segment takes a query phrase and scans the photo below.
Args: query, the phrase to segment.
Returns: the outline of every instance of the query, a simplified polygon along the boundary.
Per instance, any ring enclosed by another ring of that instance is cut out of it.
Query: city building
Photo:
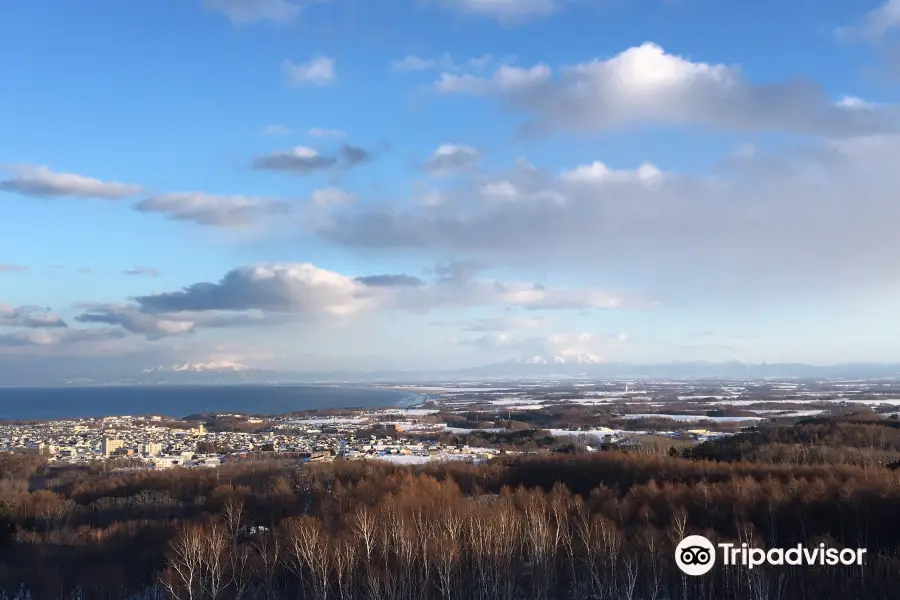
[[[108,457],[112,455],[115,451],[120,449],[124,447],[124,442],[119,439],[112,439],[108,437],[103,437],[101,444],[101,451],[104,456]]]

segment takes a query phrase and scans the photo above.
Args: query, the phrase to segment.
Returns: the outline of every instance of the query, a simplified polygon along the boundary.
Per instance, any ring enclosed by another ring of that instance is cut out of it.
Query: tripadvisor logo
[[[845,565],[862,565],[866,549],[860,548],[855,549],[849,548],[840,549],[827,547],[822,543],[815,547],[807,548],[800,544],[790,548],[774,548],[767,550],[749,547],[746,542],[738,546],[733,543],[718,543],[719,555],[724,566],[743,566],[749,569],[763,565],[781,566],[818,565],[830,566]],[[676,564],[686,575],[697,576],[710,572],[716,561],[716,547],[704,536],[692,535],[683,539],[676,548],[675,553]]]
[[[702,575],[711,570],[715,563],[715,549],[713,545],[706,537],[698,535],[692,535],[684,538],[675,549],[675,558],[677,566],[687,575],[696,576]]]

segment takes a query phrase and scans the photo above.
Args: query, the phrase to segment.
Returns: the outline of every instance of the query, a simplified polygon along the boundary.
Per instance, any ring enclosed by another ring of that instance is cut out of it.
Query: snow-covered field
[[[626,419],[655,418],[663,418],[683,422],[696,422],[701,421],[726,422],[758,421],[763,417],[750,417],[746,416],[732,417],[725,416],[721,417],[716,417],[700,415],[664,414],[645,413],[643,414],[636,414],[620,415],[619,418]]]
[[[323,417],[321,418],[289,419],[282,421],[283,424],[290,425],[330,425],[353,424],[362,424],[367,420],[363,418],[329,417]]]
[[[407,416],[426,416],[436,414],[441,411],[435,409],[387,409],[374,414],[402,415]]]
[[[473,432],[501,432],[506,430],[502,428],[493,428],[475,429],[465,428],[449,427],[445,427],[444,430],[451,433],[462,434],[469,434]]]
[[[756,414],[770,414],[782,417],[791,417],[789,418],[797,417],[812,416],[821,414],[827,411],[823,410],[790,411],[786,411],[773,409],[760,410],[762,409],[749,409]]]
[[[601,427],[587,430],[552,429],[548,430],[552,436],[559,437],[565,437],[585,435],[594,435],[602,438],[607,435],[617,438],[623,436],[639,434],[646,432],[628,431]]]
[[[416,465],[454,461],[463,461],[470,460],[474,462],[481,462],[485,460],[476,455],[480,453],[479,449],[472,449],[469,453],[457,454],[441,454],[434,456],[408,455],[399,455],[393,454],[379,455],[371,456],[372,459],[404,465]],[[487,453],[487,450],[482,451]]]

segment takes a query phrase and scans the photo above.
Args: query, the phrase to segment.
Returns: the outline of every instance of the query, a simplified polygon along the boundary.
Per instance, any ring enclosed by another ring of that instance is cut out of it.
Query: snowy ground
[[[353,424],[361,424],[365,422],[365,418],[326,417],[325,417],[320,418],[287,419],[281,422],[286,425],[330,425]]]
[[[585,435],[591,435],[601,437],[609,435],[615,438],[646,433],[638,431],[628,431],[601,427],[588,430],[549,429],[550,434],[556,437],[567,437]]]
[[[645,413],[643,414],[636,414],[620,415],[619,418],[626,419],[655,418],[663,418],[683,422],[696,422],[700,421],[727,422],[757,421],[763,419],[763,417],[727,417],[729,416],[717,417],[701,415],[665,414]]]
[[[788,417],[792,418],[794,417],[815,416],[827,412],[823,410],[787,411],[771,409],[762,410],[757,409],[750,409],[753,413],[760,414],[770,415],[781,417]]]
[[[472,452],[463,454],[442,454],[434,456],[406,455],[378,455],[370,457],[373,459],[404,465],[418,465],[432,463],[437,463],[451,461],[462,461],[471,460],[474,462],[481,462],[485,459],[476,456],[479,450],[475,449]]]
[[[462,434],[470,434],[473,432],[502,432],[507,430],[503,428],[495,428],[473,429],[467,428],[449,427],[445,427],[444,430],[451,433]]]

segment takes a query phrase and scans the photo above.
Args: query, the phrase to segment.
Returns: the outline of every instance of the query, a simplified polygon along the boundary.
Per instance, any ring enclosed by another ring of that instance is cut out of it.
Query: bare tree
[[[171,598],[179,600],[192,600],[202,597],[202,585],[205,537],[202,527],[198,525],[191,525],[180,530],[170,545],[168,568],[163,575],[161,583]]]
[[[228,556],[230,541],[222,525],[214,520],[204,530],[203,551],[200,556],[202,569],[201,584],[207,599],[212,600],[218,600],[226,587],[230,582],[227,578],[227,568],[230,562]]]
[[[223,508],[222,517],[227,529],[227,533],[234,543],[235,543],[243,532],[245,527],[246,516],[243,499],[235,498],[230,498],[225,504]]]
[[[329,559],[324,532],[321,524],[317,519],[306,516],[290,519],[287,524],[286,535],[287,551],[290,559],[289,564],[291,569],[303,583],[312,597],[321,600],[326,600],[327,596],[329,579]]]

